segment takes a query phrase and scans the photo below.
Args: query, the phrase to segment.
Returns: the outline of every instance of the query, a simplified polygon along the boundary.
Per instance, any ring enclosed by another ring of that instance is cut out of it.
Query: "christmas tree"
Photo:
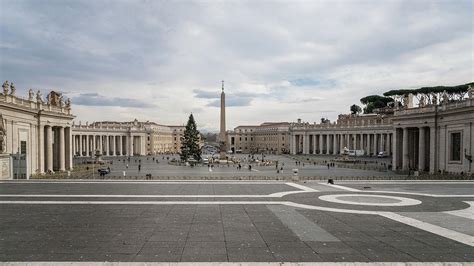
[[[197,128],[193,115],[191,114],[189,117],[181,142],[181,153],[180,157],[182,161],[186,161],[189,159],[194,159],[200,162],[201,158],[201,150],[199,146],[199,138],[200,134]]]

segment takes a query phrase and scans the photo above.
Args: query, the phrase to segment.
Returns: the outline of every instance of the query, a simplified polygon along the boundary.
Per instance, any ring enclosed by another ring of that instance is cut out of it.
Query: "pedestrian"
[[[127,163],[126,165],[126,169],[128,169],[129,165]]]
[[[252,167],[249,163],[248,167],[249,171],[251,171]]]
[[[330,168],[330,164],[328,162],[327,166],[329,170]]]
[[[139,164],[138,166],[138,170],[140,173],[141,169],[141,164]]]

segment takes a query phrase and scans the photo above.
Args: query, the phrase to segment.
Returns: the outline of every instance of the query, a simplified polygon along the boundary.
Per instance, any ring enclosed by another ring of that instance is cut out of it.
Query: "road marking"
[[[405,192],[387,191],[363,191],[359,190],[360,192],[375,193],[379,193],[396,194],[400,194],[411,195],[422,196],[435,197],[442,198],[446,197],[453,198],[465,198],[474,197],[474,195],[455,195],[457,194],[451,195],[447,195],[433,194],[423,193],[409,192]]]
[[[467,218],[473,220],[474,220],[474,201],[463,201],[466,203],[470,205],[471,206],[467,208],[462,210],[449,211],[443,212],[445,213],[461,217]]]
[[[408,198],[391,196],[379,195],[374,195],[352,194],[336,194],[332,195],[324,195],[319,197],[319,199],[330,202],[338,203],[343,204],[357,205],[372,206],[408,206],[421,204],[422,202],[418,200]],[[385,203],[379,202],[371,202],[357,201],[357,199],[361,199],[365,197],[366,198],[375,198],[392,199],[398,202]],[[342,197],[355,197],[354,201],[349,200],[339,199]]]
[[[432,233],[445,237],[470,246],[474,246],[474,237],[472,236],[455,231],[438,226],[408,217],[400,215],[395,213],[389,212],[381,212],[377,214],[382,216],[411,226]]]
[[[320,192],[317,190],[303,185],[290,182],[289,182],[284,184],[291,186],[292,186],[296,188],[300,189],[304,191],[311,192]]]
[[[292,194],[304,193],[313,191],[298,190],[300,191],[290,191],[278,192],[265,195],[131,195],[129,194],[125,195],[109,194],[111,195],[97,194],[0,194],[0,197],[4,197],[36,198],[277,198]]]
[[[412,180],[414,181],[406,180],[401,180],[399,181],[395,180],[391,181],[383,180],[378,181],[376,180],[338,180],[338,183],[345,184],[361,184],[359,183],[368,184],[470,184],[474,185],[474,181],[455,181],[457,180],[448,181],[426,180],[427,181],[419,180]]]
[[[339,242],[340,240],[298,212],[294,208],[286,206],[280,206],[272,205],[267,207],[280,219],[280,221],[284,224],[303,241],[312,241],[335,242]]]
[[[356,189],[348,187],[337,185],[325,183],[322,182],[318,184],[323,185],[331,187],[337,188],[348,191],[356,192],[360,192],[361,190]]]
[[[159,181],[161,180],[151,181],[123,180],[119,181],[115,180],[106,181],[102,180],[98,181],[78,180],[72,181],[62,180],[56,181],[37,180],[39,181],[34,180],[16,181],[2,180],[0,183],[13,184],[76,184],[244,184],[242,185],[251,184],[266,184],[264,185],[273,184],[284,184],[284,181],[251,181],[247,180],[245,181],[213,180],[206,181],[202,180],[195,181],[189,180],[185,180],[181,181],[177,180],[169,181]]]

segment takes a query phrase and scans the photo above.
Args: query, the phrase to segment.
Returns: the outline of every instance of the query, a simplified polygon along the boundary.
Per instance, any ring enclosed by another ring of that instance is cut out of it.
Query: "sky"
[[[218,131],[221,81],[225,80],[227,129],[242,125],[255,125],[266,122],[320,121],[322,116],[334,121],[338,114],[349,112],[350,104],[360,104],[360,98],[394,89],[441,85],[456,85],[471,82],[474,76],[473,1],[452,0],[448,1],[395,0],[295,1],[211,1],[55,0],[0,0],[0,80],[14,81],[18,94],[27,96],[27,90],[60,91],[71,100],[76,121],[130,121],[134,119],[168,125],[183,125],[192,112],[201,131]]]

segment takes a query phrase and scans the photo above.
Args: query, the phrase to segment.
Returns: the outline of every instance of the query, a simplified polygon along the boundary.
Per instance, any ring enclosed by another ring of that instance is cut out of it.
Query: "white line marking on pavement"
[[[300,189],[304,191],[311,192],[319,192],[318,190],[302,185],[294,183],[288,182],[284,184]]]
[[[462,210],[449,211],[443,212],[445,213],[469,219],[474,220],[474,201],[463,201],[466,203],[470,205],[471,206],[467,208]]]
[[[330,184],[321,182],[321,183],[318,184],[323,185],[336,188],[343,190],[355,192],[360,192],[361,190],[356,189],[348,187],[337,185]]]
[[[412,180],[414,181],[406,180],[401,181],[393,180],[389,181],[385,180],[379,180],[381,181],[373,180],[338,180],[338,183],[345,184],[361,184],[359,183],[368,184],[470,184],[474,185],[474,181],[455,181],[457,180],[448,181],[426,180],[427,181],[419,180]]]
[[[343,204],[357,205],[374,206],[408,206],[421,204],[422,202],[418,200],[402,197],[389,196],[381,195],[375,195],[353,194],[336,194],[332,195],[324,195],[319,197],[319,199],[330,202],[338,203]],[[384,202],[365,202],[361,199],[365,197],[366,198],[373,198],[392,199],[397,202],[382,203]],[[352,200],[339,199],[342,197],[356,197]]]
[[[26,265],[31,266],[61,266],[65,265],[72,266],[111,266],[115,265],[122,266],[283,266],[281,265],[290,266],[313,266],[317,265],[326,266],[342,266],[340,265],[349,266],[407,266],[440,265],[461,266],[465,265],[468,263],[456,262],[428,262],[430,263],[419,262],[415,263],[411,262],[355,262],[293,262],[221,262],[144,262],[98,262],[94,261],[80,262],[70,262],[72,261],[62,262],[49,261],[47,262],[36,262],[6,262],[6,266],[22,266]]]
[[[64,204],[69,205],[108,205],[256,205],[279,204],[285,204],[285,202],[277,201],[0,201],[0,204],[33,204],[56,205]]]
[[[324,183],[320,182],[322,183],[318,183],[318,184],[337,188],[348,191],[356,192],[371,193],[377,193],[396,194],[400,194],[411,195],[422,196],[437,197],[441,198],[446,197],[465,198],[474,197],[474,195],[465,195],[467,194],[462,195],[456,194],[452,195],[432,194],[426,193],[406,192],[392,191],[388,191],[374,190],[376,191],[370,190],[361,190],[344,186],[339,185],[335,185]]]
[[[472,236],[455,231],[421,221],[394,213],[390,212],[379,212],[378,214],[382,216],[417,228],[432,233],[445,237],[470,246],[474,246],[474,237]]]
[[[455,197],[461,198],[470,197],[474,197],[474,195],[455,195],[457,194],[452,195],[448,195],[432,194],[425,193],[407,192],[388,191],[366,191],[358,190],[361,192],[374,193],[378,193],[397,194],[403,194],[410,195],[423,196],[436,197],[441,198],[448,197],[450,198]]]
[[[311,191],[298,190],[300,191],[292,191],[278,192],[265,195],[131,195],[129,194],[125,195],[109,194],[111,195],[95,194],[0,194],[0,197],[9,197],[32,198],[276,198],[281,197],[292,194],[305,193]]]
[[[59,181],[34,180],[16,181],[2,180],[0,183],[21,184],[36,184],[34,183],[42,184],[239,184],[243,185],[252,184],[266,184],[264,185],[273,184],[283,184],[286,182],[282,181],[232,181],[224,180],[220,181],[216,180],[205,181],[201,180],[195,181],[190,180],[180,181],[174,180],[176,181],[148,181],[124,180],[120,181],[114,180],[107,181],[101,180],[100,181],[82,180],[69,181],[65,180]]]

